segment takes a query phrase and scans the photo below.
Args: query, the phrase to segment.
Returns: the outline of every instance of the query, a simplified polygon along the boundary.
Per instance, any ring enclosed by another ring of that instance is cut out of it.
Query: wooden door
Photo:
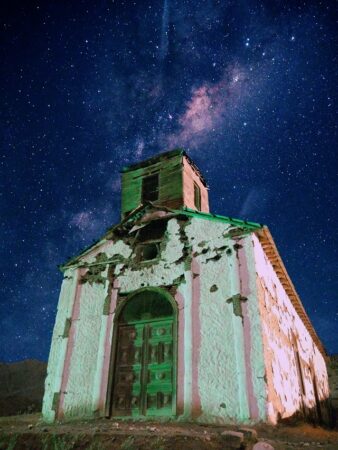
[[[175,375],[174,352],[173,317],[160,320],[157,319],[119,325],[118,330],[112,405],[112,416],[136,417],[155,416],[171,416],[175,414]]]

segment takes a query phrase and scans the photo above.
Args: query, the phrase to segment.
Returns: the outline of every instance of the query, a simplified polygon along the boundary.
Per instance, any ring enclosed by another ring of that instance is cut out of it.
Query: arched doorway
[[[171,416],[175,415],[176,391],[176,309],[173,298],[164,290],[157,288],[144,288],[130,295],[123,304],[118,314],[115,324],[115,358],[111,404],[111,415],[119,417]]]

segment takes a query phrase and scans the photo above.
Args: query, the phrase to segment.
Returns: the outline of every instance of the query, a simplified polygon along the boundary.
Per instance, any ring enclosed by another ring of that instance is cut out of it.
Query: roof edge
[[[122,168],[120,172],[124,173],[142,168],[146,167],[155,163],[163,159],[181,155],[182,156],[186,156],[186,154],[184,150],[180,148],[177,148],[164,152],[159,153],[145,160],[141,161],[137,163],[131,164]]]

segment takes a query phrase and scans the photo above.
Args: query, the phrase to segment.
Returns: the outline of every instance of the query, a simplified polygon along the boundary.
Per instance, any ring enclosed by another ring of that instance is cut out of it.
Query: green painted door
[[[175,381],[174,348],[174,321],[171,317],[160,320],[156,319],[125,324],[119,324],[118,329],[116,359],[112,403],[112,416],[129,416],[134,417],[157,416],[171,416],[175,414]]]

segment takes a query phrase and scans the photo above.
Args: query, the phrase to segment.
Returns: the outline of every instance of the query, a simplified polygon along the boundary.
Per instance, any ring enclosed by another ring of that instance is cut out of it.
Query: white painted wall
[[[253,242],[256,265],[259,302],[263,333],[264,355],[268,388],[268,400],[267,409],[268,419],[275,424],[279,417],[285,418],[294,414],[303,405],[308,408],[315,408],[315,399],[311,371],[314,369],[320,401],[328,397],[328,381],[325,361],[299,316],[280,282],[257,237],[253,235]],[[296,361],[292,345],[292,333],[297,336],[297,345],[300,358],[305,389],[305,394],[302,394],[297,370]]]

